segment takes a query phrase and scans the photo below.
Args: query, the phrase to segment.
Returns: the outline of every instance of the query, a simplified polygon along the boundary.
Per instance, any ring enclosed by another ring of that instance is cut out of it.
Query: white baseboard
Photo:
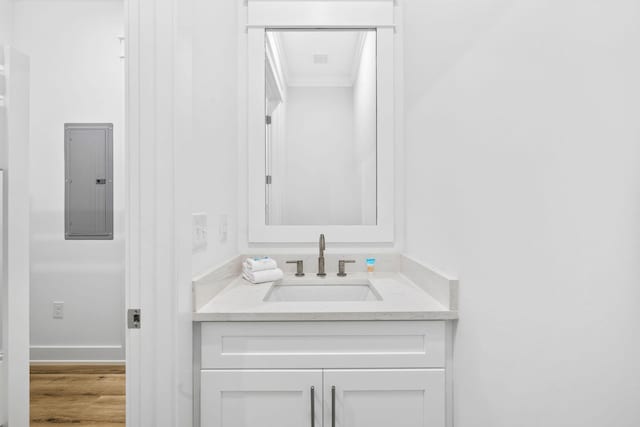
[[[63,360],[31,360],[30,363],[31,366],[61,365],[89,365],[93,366],[108,365],[108,366],[119,365],[126,366],[126,361],[124,360]]]
[[[114,363],[124,362],[125,358],[125,354],[123,346],[118,345],[108,346],[36,346],[30,346],[30,359],[32,363],[37,363],[41,362],[46,363]]]

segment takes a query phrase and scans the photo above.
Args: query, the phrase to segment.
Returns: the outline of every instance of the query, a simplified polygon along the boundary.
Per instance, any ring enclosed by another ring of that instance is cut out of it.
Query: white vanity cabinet
[[[450,427],[450,375],[449,328],[446,321],[334,321],[328,322],[304,321],[298,322],[196,322],[196,398],[196,417],[202,427],[379,427],[397,426],[408,427]]]
[[[260,427],[264,426],[285,427],[321,426],[322,418],[322,370],[208,370],[201,373],[201,426],[214,427]],[[314,423],[311,422],[312,407],[311,395],[314,399]]]
[[[369,370],[351,369],[353,370],[325,370],[323,375],[324,385],[324,427],[334,427],[332,421],[335,417],[335,427],[386,427],[390,426],[417,427],[438,427],[445,426],[445,375],[443,369],[415,369]]]
[[[445,425],[445,379],[443,370],[413,369],[363,370],[351,369],[347,370],[206,370],[201,372],[201,425],[208,427],[250,427],[267,426],[288,427],[315,426],[334,427],[387,427],[393,425],[412,427],[436,427]]]

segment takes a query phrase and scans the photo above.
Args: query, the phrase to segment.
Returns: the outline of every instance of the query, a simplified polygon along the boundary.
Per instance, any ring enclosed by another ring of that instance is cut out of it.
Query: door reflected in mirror
[[[265,66],[265,155],[265,224],[270,225],[377,225],[377,87],[376,30],[267,30],[265,34],[266,51]]]

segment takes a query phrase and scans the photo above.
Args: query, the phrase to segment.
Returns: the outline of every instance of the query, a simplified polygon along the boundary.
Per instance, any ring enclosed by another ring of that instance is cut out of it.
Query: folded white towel
[[[278,267],[276,261],[268,257],[261,258],[248,258],[244,261],[243,266],[246,270],[253,272],[275,269]]]
[[[243,278],[248,281],[255,284],[261,283],[270,282],[282,279],[284,275],[282,270],[278,268],[274,269],[254,272],[248,271],[245,268],[243,271]]]

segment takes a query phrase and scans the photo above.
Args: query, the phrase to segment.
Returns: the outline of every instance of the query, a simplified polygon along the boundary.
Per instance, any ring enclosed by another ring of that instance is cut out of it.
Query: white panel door
[[[401,370],[324,370],[324,427],[445,427],[445,375],[442,369],[405,369]]]
[[[29,425],[29,318],[30,244],[29,215],[30,211],[29,186],[29,58],[16,50],[0,46],[0,63],[4,57],[5,97],[4,107],[0,107],[0,169],[4,169],[4,202],[0,207],[2,211],[2,229],[0,257],[2,257],[0,276],[0,310],[2,330],[2,351],[5,359],[0,364],[3,378],[0,391],[0,397],[4,411],[0,419],[0,424],[16,427]]]
[[[216,371],[212,370],[201,372],[201,427],[320,427],[322,423],[322,370],[224,370]]]

